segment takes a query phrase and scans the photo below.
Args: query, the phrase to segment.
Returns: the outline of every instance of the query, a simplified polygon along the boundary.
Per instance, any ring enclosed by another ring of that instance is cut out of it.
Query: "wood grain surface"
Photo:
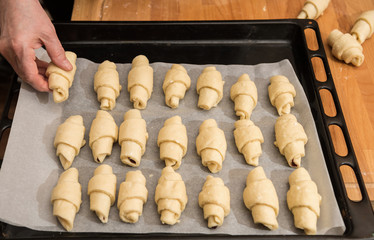
[[[348,128],[350,136],[371,201],[374,200],[374,63],[374,37],[363,43],[365,61],[359,68],[349,65],[337,60],[332,56],[330,48],[327,44],[327,38],[330,32],[336,28],[343,32],[349,32],[357,17],[364,11],[374,10],[374,0],[368,0],[354,1],[350,0],[332,0],[322,16],[317,19],[326,52],[339,99]],[[304,3],[304,0],[216,0],[79,0],[75,0],[72,17],[74,21],[156,21],[207,20],[240,20],[296,18]],[[361,199],[361,195],[355,183],[355,176],[349,167],[343,167],[342,170],[347,190],[350,198],[357,201]],[[346,154],[347,148],[342,134],[338,126],[330,127],[336,153],[342,155]],[[324,102],[325,114],[337,114],[328,92],[321,92]],[[317,60],[313,64],[317,78],[323,81],[324,75],[323,65]],[[311,48],[318,47],[312,37],[308,38]]]

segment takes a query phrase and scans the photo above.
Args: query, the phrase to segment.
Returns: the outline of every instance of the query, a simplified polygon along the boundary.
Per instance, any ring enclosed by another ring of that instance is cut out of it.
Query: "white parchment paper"
[[[116,204],[111,209],[108,224],[102,224],[93,212],[89,211],[89,198],[87,194],[87,184],[98,164],[93,161],[91,150],[87,143],[71,165],[79,170],[79,180],[82,186],[82,206],[75,219],[73,232],[156,233],[188,233],[250,235],[305,234],[294,226],[292,213],[287,209],[286,196],[289,187],[287,178],[293,170],[274,145],[274,126],[277,116],[276,110],[269,102],[267,89],[271,75],[285,75],[296,88],[297,94],[292,112],[304,127],[309,139],[306,148],[306,156],[302,160],[302,166],[306,168],[317,185],[322,198],[321,215],[318,221],[318,234],[344,234],[345,227],[336,202],[308,102],[291,64],[287,59],[276,63],[253,65],[215,65],[222,75],[225,82],[223,99],[216,108],[207,111],[197,108],[196,80],[206,65],[182,64],[187,70],[192,82],[191,87],[177,109],[171,109],[165,105],[162,85],[164,77],[172,63],[150,63],[154,70],[154,91],[146,109],[141,111],[143,117],[146,121],[149,134],[146,151],[139,167],[147,179],[148,201],[144,206],[143,214],[138,223],[130,224],[121,222]],[[12,128],[0,174],[0,219],[5,222],[37,230],[54,231],[65,231],[52,214],[50,195],[63,169],[55,153],[53,142],[57,127],[69,116],[79,114],[83,116],[86,129],[85,138],[88,142],[89,129],[100,105],[93,89],[93,77],[99,64],[78,57],[76,76],[68,100],[59,104],[54,103],[52,94],[35,92],[28,84],[22,84]],[[254,224],[250,213],[243,204],[242,193],[245,187],[246,176],[254,167],[246,164],[244,158],[236,148],[233,135],[234,123],[237,119],[234,112],[234,105],[229,96],[230,89],[242,73],[247,73],[257,86],[258,92],[258,103],[250,119],[262,130],[265,141],[262,145],[263,153],[258,161],[274,184],[279,198],[280,210],[278,218],[279,229],[271,232],[261,225]],[[182,176],[187,188],[188,203],[178,225],[170,226],[161,224],[154,199],[154,192],[164,164],[159,158],[159,150],[156,143],[158,133],[166,119],[179,114],[188,131],[188,150],[178,171]],[[225,133],[228,147],[222,171],[212,175],[221,177],[230,190],[231,200],[231,213],[225,218],[223,226],[213,230],[207,228],[207,223],[203,218],[203,211],[198,205],[198,195],[207,176],[211,174],[207,168],[202,166],[201,161],[196,152],[195,142],[200,124],[207,118],[214,118]],[[124,113],[132,107],[127,90],[127,76],[132,64],[117,64],[122,89],[115,108],[110,112],[119,126],[123,120]],[[115,142],[112,154],[103,162],[112,166],[117,179],[117,191],[127,172],[135,169],[121,163],[119,156],[121,147]],[[47,60],[45,51],[38,51],[39,57]]]

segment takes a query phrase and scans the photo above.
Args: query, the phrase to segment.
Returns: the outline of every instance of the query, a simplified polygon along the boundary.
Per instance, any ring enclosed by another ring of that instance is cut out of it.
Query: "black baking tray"
[[[130,63],[134,56],[141,54],[148,56],[151,62],[176,62],[196,64],[247,64],[270,63],[286,59],[290,61],[303,87],[311,108],[329,173],[340,210],[346,226],[346,231],[343,236],[328,236],[328,238],[372,238],[374,231],[374,214],[366,191],[339,102],[319,31],[317,22],[312,20],[287,19],[287,20],[231,21],[177,22],[76,22],[54,23],[57,33],[65,49],[76,52],[79,57],[86,58],[98,63],[107,59],[119,63]],[[106,238],[116,239],[127,238],[223,238],[261,238],[261,236],[182,235],[176,234],[146,234],[142,235],[126,234],[46,232],[34,231],[26,228],[13,226],[5,223],[0,223],[3,238],[95,238],[99,239]],[[355,173],[362,196],[362,200],[358,202],[349,201],[339,167],[343,165],[349,165]],[[344,158],[335,153],[329,129],[332,124],[337,125],[341,128],[347,145],[348,153]],[[325,114],[319,92],[322,88],[330,91],[336,108],[337,115],[331,118]],[[328,81],[320,82],[316,80],[311,59],[317,57],[322,60]],[[305,29],[314,30],[319,47],[316,51],[308,49],[305,33]],[[326,236],[267,236],[263,238],[327,238]],[[12,124],[4,113],[1,120],[2,132]],[[16,91],[13,87],[9,95]]]

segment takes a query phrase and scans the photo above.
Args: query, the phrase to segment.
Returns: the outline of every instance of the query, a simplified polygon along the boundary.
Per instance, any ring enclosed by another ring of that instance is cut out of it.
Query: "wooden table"
[[[326,41],[330,32],[336,28],[343,32],[349,32],[357,17],[364,11],[374,9],[374,1],[370,0],[353,1],[349,0],[332,0],[322,17],[317,18],[332,74],[353,145],[359,164],[370,198],[374,203],[374,71],[369,71],[374,68],[374,37],[363,43],[365,62],[359,67],[355,67],[336,60],[332,55]],[[75,0],[72,16],[73,21],[155,21],[210,20],[239,20],[295,18],[304,4],[304,0],[282,1],[278,0],[147,0]],[[353,200],[360,200],[361,196],[356,183],[354,175],[349,167],[341,167],[349,196]],[[343,136],[339,128],[331,128],[335,149],[338,154],[345,155],[347,150]],[[325,111],[333,114],[334,110],[328,94],[323,93]],[[323,78],[323,66],[316,60],[314,67],[317,78]],[[308,45],[315,46],[312,35],[308,34]]]

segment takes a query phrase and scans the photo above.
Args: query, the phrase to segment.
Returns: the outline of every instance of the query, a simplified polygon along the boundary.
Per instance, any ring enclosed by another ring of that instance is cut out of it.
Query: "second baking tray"
[[[56,30],[65,48],[75,52],[81,57],[97,62],[107,59],[117,62],[131,62],[133,56],[141,54],[152,57],[152,62],[180,62],[196,64],[245,64],[252,65],[260,63],[276,62],[285,59],[289,59],[303,87],[311,108],[328,169],[338,203],[347,228],[345,237],[370,237],[374,231],[374,217],[353,150],[337,96],[316,22],[307,20],[278,20],[276,21],[241,21],[219,22],[95,22],[55,23]],[[350,165],[356,174],[363,198],[361,202],[353,202],[348,199],[339,169],[342,164]],[[340,157],[335,152],[328,127],[332,124],[340,126],[344,134],[347,143],[348,153],[346,157]],[[42,236],[49,237],[57,235],[53,233],[40,233],[7,225],[3,224],[3,233],[9,237]],[[330,91],[336,107],[337,116],[329,117],[324,114],[321,98],[319,94],[319,89],[326,89]],[[324,64],[327,78],[326,82],[316,81],[311,60],[314,56],[320,58]],[[314,51],[308,49],[304,32],[308,28],[315,31],[319,48]],[[74,236],[81,237],[88,236],[79,234]],[[120,237],[115,235],[111,237]]]

